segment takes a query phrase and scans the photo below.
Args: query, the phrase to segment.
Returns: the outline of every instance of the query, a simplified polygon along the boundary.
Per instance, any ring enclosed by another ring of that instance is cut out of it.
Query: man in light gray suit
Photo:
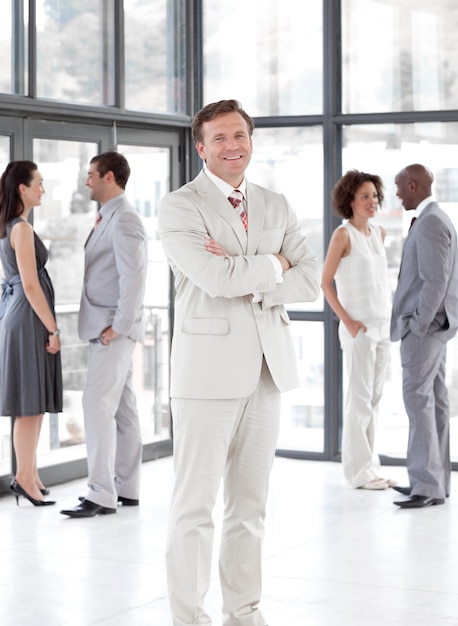
[[[124,506],[138,506],[142,443],[135,395],[132,385],[132,356],[135,344],[144,339],[144,319],[143,302],[147,262],[147,236],[141,220],[126,198],[125,187],[131,172],[126,158],[113,150],[100,154],[91,160],[86,184],[90,189],[91,199],[97,201],[101,206],[96,223],[85,244],[85,274],[79,314],[79,336],[89,341],[87,380],[83,395],[83,401],[89,476],[87,494],[75,508],[60,511],[71,517],[92,517],[99,514],[116,513],[118,501]]]
[[[163,198],[159,211],[159,234],[175,276],[176,296],[171,362],[171,389],[174,442],[175,485],[171,507],[167,552],[167,571],[169,598],[174,626],[213,623],[202,605],[210,582],[214,530],[212,514],[222,477],[224,481],[224,518],[219,562],[223,602],[223,626],[266,626],[259,608],[261,593],[261,552],[268,485],[279,429],[280,393],[298,385],[295,353],[290,334],[286,303],[315,300],[319,294],[318,264],[285,197],[247,181],[244,174],[251,158],[253,121],[235,100],[225,100],[205,106],[194,118],[192,128],[196,149],[207,167],[193,181]],[[237,189],[238,198],[229,199]]]
[[[450,491],[449,412],[448,394],[445,380],[447,342],[456,334],[458,326],[458,276],[456,231],[450,219],[433,198],[431,191],[434,175],[423,165],[414,164],[402,169],[396,177],[397,193],[406,211],[416,209],[416,217],[405,240],[397,288],[394,297],[392,313],[391,336],[392,341],[401,340],[401,360],[403,371],[403,398],[409,421],[409,435],[407,455],[407,464],[410,486],[393,488],[409,497],[393,502],[401,508],[417,508],[444,503]]]

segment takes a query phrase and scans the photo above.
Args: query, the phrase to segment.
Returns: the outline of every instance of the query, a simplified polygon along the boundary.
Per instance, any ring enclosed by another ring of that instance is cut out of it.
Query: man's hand
[[[120,336],[120,335],[113,330],[111,326],[110,326],[105,329],[104,329],[100,335],[100,339],[103,345],[109,345],[112,340],[114,340]]]
[[[280,261],[282,268],[282,270],[285,271],[291,268],[291,264],[289,262],[285,257],[280,254],[272,254]]]
[[[205,244],[205,247],[207,251],[215,255],[219,256],[223,256],[227,257],[228,256],[226,251],[222,246],[222,245],[212,239],[208,239]]]

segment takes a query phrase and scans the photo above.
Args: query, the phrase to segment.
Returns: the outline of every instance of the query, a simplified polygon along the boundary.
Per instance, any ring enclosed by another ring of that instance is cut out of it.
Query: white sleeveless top
[[[341,304],[351,317],[366,324],[378,320],[389,320],[391,316],[391,307],[388,277],[388,266],[380,226],[370,223],[370,235],[366,236],[356,229],[349,221],[339,226],[347,230],[351,246],[351,251],[349,255],[341,259],[335,275],[336,290]]]

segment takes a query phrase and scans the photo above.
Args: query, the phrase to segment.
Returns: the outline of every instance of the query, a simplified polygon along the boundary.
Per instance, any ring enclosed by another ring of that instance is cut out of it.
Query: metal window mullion
[[[29,0],[28,50],[28,93],[25,95],[34,100],[37,98],[37,34],[36,30],[37,26],[36,13],[36,0]]]
[[[341,0],[324,0],[323,5],[323,95],[324,117],[323,134],[324,168],[323,176],[324,184],[324,208],[323,223],[324,250],[326,250],[330,238],[338,222],[332,211],[331,200],[332,189],[337,179],[341,174],[342,164],[342,126],[335,121],[341,107],[341,91],[342,79],[341,56]],[[338,320],[325,300],[324,311],[324,322],[325,344],[324,357],[325,375],[324,380],[325,390],[325,457],[332,460],[339,456],[339,427],[342,417],[342,360],[338,337]]]
[[[125,112],[125,39],[124,16],[124,4],[123,0],[116,0],[114,8],[114,30],[115,44],[114,51],[115,57],[114,61],[115,99],[114,106]],[[112,0],[105,0],[106,6],[106,15],[110,15],[110,11],[112,11]],[[108,76],[104,75],[104,81],[108,81]],[[110,67],[110,63],[106,63],[104,67]]]

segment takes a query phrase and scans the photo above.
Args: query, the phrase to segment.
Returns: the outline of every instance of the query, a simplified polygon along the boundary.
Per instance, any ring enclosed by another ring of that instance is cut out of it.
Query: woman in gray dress
[[[41,481],[37,469],[37,448],[44,412],[62,412],[62,379],[60,355],[60,332],[57,327],[54,310],[54,293],[52,284],[44,266],[48,257],[46,248],[27,220],[32,207],[41,205],[41,198],[44,193],[42,177],[35,163],[28,161],[13,161],[7,167],[0,180],[0,260],[3,268],[2,299],[0,306],[0,415],[15,417],[13,439],[18,470],[10,485],[17,502],[21,495],[37,507],[55,503],[42,497],[48,493]]]

